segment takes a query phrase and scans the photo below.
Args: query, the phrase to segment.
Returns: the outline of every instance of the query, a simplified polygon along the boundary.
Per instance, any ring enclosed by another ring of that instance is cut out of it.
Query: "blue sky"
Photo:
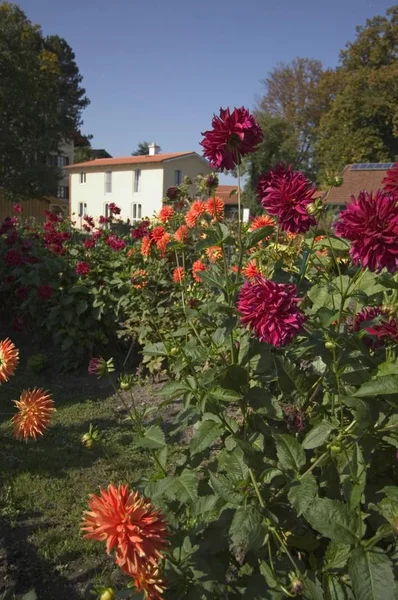
[[[93,147],[105,148],[114,156],[129,155],[141,140],[155,141],[166,151],[199,150],[200,132],[210,127],[212,114],[222,106],[246,106],[252,109],[262,91],[261,79],[280,61],[287,62],[297,56],[318,58],[327,66],[335,66],[338,61],[339,50],[355,36],[355,26],[364,23],[367,18],[384,13],[394,0],[199,0],[69,0],[65,2],[50,0],[20,0],[19,4],[31,21],[40,24],[45,34],[59,34],[73,47],[91,104],[84,112],[83,132],[94,134]]]

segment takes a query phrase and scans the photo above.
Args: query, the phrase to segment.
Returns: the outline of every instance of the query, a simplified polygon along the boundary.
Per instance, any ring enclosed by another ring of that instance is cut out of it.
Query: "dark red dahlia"
[[[21,299],[23,300],[27,298],[29,293],[29,288],[26,286],[20,286],[16,291],[17,296]]]
[[[91,238],[84,240],[84,242],[83,242],[86,249],[91,249],[95,247],[95,239]]]
[[[113,215],[117,215],[121,213],[121,209],[113,202],[108,205],[109,206],[109,210]]]
[[[12,325],[14,330],[18,332],[22,332],[24,329],[24,322],[22,317],[18,316],[16,316],[13,320]]]
[[[384,268],[393,273],[398,269],[398,205],[395,197],[380,190],[374,195],[365,191],[361,192],[356,200],[354,196],[345,210],[341,212],[335,227],[336,234],[349,240],[351,244],[350,254],[354,263],[366,267],[371,271],[380,271]]]
[[[126,243],[116,235],[111,235],[106,239],[106,243],[113,251],[117,251],[122,250],[126,247]]]
[[[95,241],[99,240],[102,236],[103,234],[103,230],[99,229],[98,229],[92,233],[92,237]]]
[[[23,264],[23,257],[21,253],[17,250],[11,249],[6,252],[5,257],[6,264],[10,266],[19,266]]]
[[[37,293],[40,299],[45,300],[49,300],[52,296],[54,291],[52,287],[45,284],[41,284],[43,285],[40,285],[37,291]]]
[[[83,218],[83,219],[86,223],[89,228],[93,228],[95,227],[95,223],[93,217],[89,216],[90,215],[85,215]]]
[[[179,189],[176,187],[169,187],[167,190],[166,195],[168,199],[172,201],[177,199],[179,197],[180,193]]]
[[[148,229],[150,222],[146,220],[144,221],[143,221],[136,227],[131,230],[131,235],[133,239],[141,239],[150,235]]]
[[[18,240],[19,239],[18,232],[14,229],[13,229],[6,238],[5,241],[5,242],[7,246],[11,246],[15,244]]]
[[[79,261],[81,262],[78,262],[75,270],[77,274],[82,276],[87,275],[90,271],[90,267],[89,263],[84,261]]]
[[[15,203],[17,204],[14,204],[13,208],[14,212],[18,214],[22,213],[22,207],[20,203]]]
[[[374,336],[378,340],[372,340],[364,337],[364,342],[369,346],[373,348],[377,348],[384,342],[389,341],[398,342],[398,323],[397,319],[392,317],[388,310],[382,307],[376,306],[374,307],[366,307],[356,314],[351,325],[350,330],[354,332],[365,330],[367,334]]]
[[[391,193],[396,195],[398,192],[398,161],[392,168],[388,170],[386,176],[383,180],[382,184],[385,192]]]
[[[258,144],[262,141],[263,137],[261,129],[253,116],[246,108],[235,108],[231,114],[230,108],[224,109],[221,108],[219,116],[213,115],[212,124],[213,129],[206,131],[202,134],[204,138],[201,143],[204,150],[203,154],[214,168],[221,169],[232,170],[239,164],[242,157],[255,151]]]
[[[259,276],[252,282],[245,282],[240,291],[237,308],[241,315],[241,322],[254,332],[260,341],[276,346],[282,346],[288,343],[299,333],[306,318],[297,306],[301,299],[296,296],[296,286],[292,284],[280,284]]]
[[[307,213],[307,206],[312,203],[315,189],[309,179],[302,173],[298,171],[294,171],[291,165],[287,168],[284,164],[279,164],[273,169],[261,176],[257,188],[257,193],[261,203],[268,213],[273,216],[277,216],[282,230],[292,233],[303,233],[316,224],[315,218]]]
[[[102,215],[100,215],[99,219],[99,223],[102,224],[106,224],[110,222],[110,218],[108,217],[106,217]]]

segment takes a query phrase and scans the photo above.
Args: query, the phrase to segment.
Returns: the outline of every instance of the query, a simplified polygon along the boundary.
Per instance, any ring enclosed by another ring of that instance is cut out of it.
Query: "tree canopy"
[[[57,153],[61,141],[71,139],[81,124],[81,112],[88,105],[89,101],[81,84],[82,78],[77,67],[74,54],[68,43],[57,35],[44,37],[39,26],[31,23],[20,8],[10,3],[1,3],[0,8],[0,189],[2,195],[12,197],[38,197],[55,192],[60,173],[48,160],[50,153]]]
[[[145,141],[141,142],[139,142],[137,148],[133,153],[132,151],[132,156],[137,156],[148,155],[149,153],[149,142]]]

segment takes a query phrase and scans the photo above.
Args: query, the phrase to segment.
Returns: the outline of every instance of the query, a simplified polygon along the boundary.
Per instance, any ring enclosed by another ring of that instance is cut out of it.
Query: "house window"
[[[87,214],[87,204],[82,202],[79,202],[79,217],[82,217]]]
[[[142,216],[142,205],[137,203],[133,203],[132,206],[132,221],[134,221],[141,220]]]
[[[180,170],[175,170],[174,173],[174,185],[178,186],[179,185],[182,183],[182,171]]]
[[[65,199],[69,197],[69,188],[66,186],[58,186],[57,191],[57,198],[61,199]]]
[[[141,190],[141,169],[136,169],[134,172],[134,179],[133,192],[135,193],[139,193]]]
[[[61,155],[58,155],[56,158],[56,163],[57,167],[62,168],[68,165],[69,163],[69,157]]]
[[[104,215],[107,219],[110,215],[109,204],[107,203],[105,203],[104,208]]]
[[[86,172],[80,172],[80,182],[81,184],[85,184],[86,182]]]
[[[108,194],[112,193],[112,172],[110,171],[106,171],[105,174],[105,193]]]

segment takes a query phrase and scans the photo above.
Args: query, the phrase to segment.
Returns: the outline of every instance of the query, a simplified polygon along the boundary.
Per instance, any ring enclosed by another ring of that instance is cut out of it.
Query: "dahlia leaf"
[[[307,396],[312,388],[314,377],[310,377],[308,373],[304,374],[291,362],[279,356],[275,356],[275,362],[278,373],[278,381],[282,391],[286,396],[290,396],[294,388],[303,396]]]
[[[258,549],[263,545],[265,537],[265,528],[262,522],[262,516],[258,510],[252,506],[241,506],[237,508],[230,527],[229,531],[231,538],[231,544],[232,548],[239,547],[245,555],[249,549]]]
[[[200,273],[200,277],[203,282],[206,283],[212,287],[215,287],[219,289],[224,290],[225,286],[224,283],[224,279],[217,276],[207,271],[201,271]]]
[[[339,501],[326,498],[316,498],[304,515],[306,519],[313,528],[324,536],[329,538],[338,543],[349,544],[354,544],[358,542],[357,521],[355,513],[351,511],[347,505]]]
[[[313,449],[318,447],[324,444],[327,440],[331,432],[335,428],[331,422],[324,420],[319,423],[315,425],[311,431],[306,435],[303,441],[302,445],[304,449]]]
[[[376,378],[365,383],[354,393],[354,397],[368,397],[382,395],[394,395],[398,394],[398,375],[389,375]]]
[[[352,449],[347,450],[344,454],[348,460],[340,476],[342,484],[344,496],[348,505],[351,509],[355,509],[360,504],[363,492],[364,492],[366,483],[366,472],[367,466],[360,447],[357,442]]]
[[[277,454],[280,468],[287,470],[292,470],[296,472],[299,472],[301,468],[306,464],[306,459],[304,450],[296,438],[288,434],[274,434],[274,438],[276,443]]]
[[[146,345],[143,350],[143,354],[149,356],[166,356],[167,354],[166,348],[162,342],[156,342],[158,343],[150,344]]]
[[[353,596],[348,587],[341,582],[338,577],[333,575],[329,575],[326,579],[326,590],[327,595],[326,597],[330,600],[344,600],[353,599]]]
[[[152,449],[158,449],[163,448],[166,444],[165,435],[161,428],[157,425],[150,426],[145,432],[143,437],[141,437],[135,442],[138,447],[142,447]]]
[[[351,546],[347,544],[336,543],[331,541],[328,546],[327,550],[325,554],[325,569],[330,570],[338,569],[342,569],[347,563],[351,553]]]
[[[317,494],[318,488],[316,480],[312,474],[308,474],[299,482],[295,482],[289,491],[288,496],[289,501],[296,511],[298,516],[299,516],[305,512],[311,504]]]
[[[190,450],[191,456],[193,456],[208,449],[211,445],[213,441],[219,437],[223,430],[221,426],[217,423],[213,421],[207,420],[209,421],[203,421],[201,422],[192,439],[190,445]]]
[[[349,561],[349,572],[351,579],[353,591],[357,600],[394,600],[394,580],[391,562],[387,556],[383,553],[375,550],[371,551],[367,551],[363,548],[357,548],[353,552]]]
[[[255,246],[260,242],[264,240],[271,235],[274,230],[274,226],[266,226],[248,233],[246,237],[245,244],[246,249],[250,249]]]
[[[210,471],[209,472],[210,484],[215,493],[224,501],[230,504],[238,504],[241,500],[241,496],[235,491],[232,483],[226,476],[222,475],[216,475]]]

